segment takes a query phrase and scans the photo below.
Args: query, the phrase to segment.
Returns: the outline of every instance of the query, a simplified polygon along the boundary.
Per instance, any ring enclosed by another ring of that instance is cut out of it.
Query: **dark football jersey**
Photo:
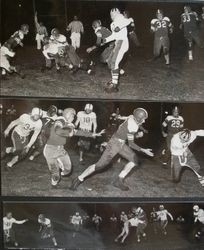
[[[110,30],[107,28],[102,26],[95,30],[95,33],[97,37],[96,45],[99,46],[101,45],[103,39],[107,38],[108,37],[112,34]]]
[[[167,17],[165,17],[161,20],[157,19],[153,19],[151,22],[151,30],[153,30],[155,34],[155,36],[161,37],[168,36],[169,30],[171,27],[172,29],[172,24],[169,18]]]
[[[165,127],[167,127],[169,135],[170,134],[175,134],[179,132],[183,127],[184,125],[184,121],[183,117],[179,116],[177,117],[170,115],[169,116],[168,115],[162,125]]]
[[[184,12],[181,16],[181,23],[183,24],[184,32],[190,32],[197,31],[198,29],[198,16],[196,12],[191,12],[187,14],[185,13]]]

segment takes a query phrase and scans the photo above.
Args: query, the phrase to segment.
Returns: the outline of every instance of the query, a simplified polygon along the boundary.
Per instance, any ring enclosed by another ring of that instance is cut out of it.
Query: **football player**
[[[162,50],[163,52],[166,64],[167,65],[171,64],[170,63],[170,57],[169,53],[170,47],[169,33],[172,33],[173,31],[173,26],[169,18],[165,16],[164,15],[162,10],[158,9],[156,13],[156,18],[151,20],[151,32],[155,33],[154,34],[154,49],[153,53],[154,55],[154,59],[158,58],[160,55]]]
[[[46,159],[51,175],[51,185],[55,188],[60,181],[61,176],[67,176],[70,174],[72,166],[70,158],[68,153],[63,146],[67,143],[67,138],[74,136],[92,137],[101,136],[102,133],[104,133],[104,129],[99,133],[91,133],[87,131],[83,131],[75,129],[73,122],[76,114],[76,111],[72,108],[68,108],[63,111],[63,116],[59,117],[50,128],[50,133],[47,140],[43,153]]]
[[[53,242],[54,246],[57,246],[57,242],[55,237],[52,224],[50,219],[45,217],[45,215],[44,214],[40,214],[38,217],[38,223],[40,224],[40,228],[39,231],[41,234],[41,239],[46,239],[51,238],[52,242]]]
[[[80,228],[82,227],[83,221],[81,216],[78,211],[77,213],[76,211],[75,215],[72,216],[71,221],[72,226],[73,224],[74,230],[73,237],[75,237],[77,232],[79,232]]]
[[[198,22],[199,20],[198,15],[196,12],[192,11],[190,6],[184,6],[184,12],[181,16],[181,20],[180,29],[183,29],[184,33],[184,36],[187,42],[188,48],[188,57],[189,61],[193,61],[193,45],[194,43],[200,47],[203,48],[203,42],[202,42],[200,37],[199,30]]]
[[[96,231],[100,232],[98,231],[100,231],[100,227],[102,222],[102,219],[99,215],[95,214],[94,215],[92,219],[92,221],[95,227]]]
[[[162,124],[162,134],[165,139],[166,137],[166,147],[163,151],[163,165],[167,165],[169,163],[171,156],[170,148],[171,140],[174,134],[175,134],[182,130],[184,126],[184,121],[183,117],[179,115],[179,110],[177,106],[175,106],[172,111],[172,115],[168,115],[165,119]]]
[[[129,47],[128,35],[127,30],[127,26],[134,20],[131,18],[125,18],[123,14],[120,13],[119,9],[115,8],[111,9],[110,14],[112,20],[111,27],[112,34],[103,40],[104,45],[105,44],[110,42],[115,41],[114,48],[107,62],[111,70],[112,79],[111,80],[107,85],[105,89],[108,93],[114,92],[118,92],[118,87],[120,71],[119,67],[122,60],[126,52],[128,51]]]
[[[198,205],[194,205],[193,208],[194,223],[198,223],[197,222],[199,223],[197,233],[196,231],[195,238],[200,239],[202,234],[204,231],[203,232],[204,226],[204,209],[200,208]]]
[[[24,114],[22,115],[17,119],[11,122],[4,132],[4,136],[7,137],[12,129],[11,139],[12,139],[13,146],[11,147],[7,147],[6,149],[6,153],[9,154],[13,154],[14,156],[11,161],[7,163],[7,168],[11,168],[19,161],[26,157],[31,147],[32,147],[41,131],[42,127],[41,114],[42,116],[42,110],[36,107],[34,108],[33,108],[30,114]]]
[[[151,221],[153,228],[154,234],[157,234],[158,232],[159,227],[158,216],[156,210],[156,209],[154,206],[153,209],[151,213],[150,214]]]
[[[16,235],[15,231],[13,227],[13,224],[23,224],[29,220],[27,219],[21,220],[17,220],[14,218],[13,217],[11,212],[7,212],[5,217],[3,217],[3,226],[4,238],[4,242],[6,243],[10,243],[14,244],[15,247],[18,247],[19,245],[16,239]]]
[[[204,130],[194,130],[194,131],[187,129],[183,129],[183,130],[175,134],[172,139],[170,148],[171,150],[171,175],[172,181],[176,183],[180,182],[181,177],[181,173],[184,167],[186,167],[192,171],[194,172],[202,186],[204,186],[204,179],[203,177],[198,175],[198,171],[200,170],[200,166],[196,160],[195,159],[189,148],[190,144],[194,142],[196,138],[200,136],[204,137]]]
[[[85,105],[84,111],[79,111],[77,114],[77,119],[75,123],[75,127],[81,129],[79,130],[86,131],[96,133],[97,125],[97,118],[95,112],[93,112],[93,105],[88,103],[88,104]],[[90,138],[82,137],[80,137],[78,142],[79,150],[79,155],[80,153],[79,160],[81,162],[83,162],[84,158],[83,160],[84,151],[86,151],[90,150],[91,143]]]
[[[113,135],[107,144],[106,148],[98,162],[90,166],[80,175],[75,179],[74,179],[70,188],[72,190],[76,190],[79,185],[85,180],[85,178],[100,170],[104,169],[112,160],[116,155],[119,155],[128,161],[124,168],[121,172],[118,177],[114,182],[113,185],[118,188],[124,191],[129,190],[129,187],[124,184],[124,179],[130,172],[134,167],[138,166],[138,159],[137,155],[133,150],[139,151],[149,156],[153,157],[152,149],[145,149],[135,144],[134,140],[134,136],[138,131],[140,125],[143,124],[148,117],[148,114],[146,110],[142,108],[138,108],[133,111],[133,114],[128,117],[119,127],[118,129]]]
[[[36,32],[36,39],[35,37],[37,44],[37,49],[40,50],[41,50],[42,43],[44,43],[43,40],[44,42],[44,38],[48,36],[47,28],[45,27],[43,23],[38,21],[37,12],[36,12],[34,17]]]
[[[147,226],[147,217],[146,212],[140,207],[136,207],[138,208],[133,207],[132,210],[132,212],[137,219],[139,220],[138,222],[136,234],[137,236],[137,242],[140,242],[141,240],[141,235],[144,238],[146,238],[146,234],[145,231],[144,231]]]
[[[158,229],[160,229],[160,230],[163,235],[167,235],[167,231],[166,228],[168,224],[168,215],[173,222],[173,217],[169,211],[164,208],[164,205],[160,205],[159,207],[159,211],[156,211],[158,222],[159,222]]]
[[[51,105],[46,112],[42,110],[41,122],[42,120],[42,128],[40,133],[38,136],[36,141],[33,146],[34,149],[29,158],[29,160],[33,161],[34,159],[42,153],[43,153],[43,149],[45,145],[49,131],[50,128],[54,122],[58,117],[58,110],[56,106],[55,105]]]

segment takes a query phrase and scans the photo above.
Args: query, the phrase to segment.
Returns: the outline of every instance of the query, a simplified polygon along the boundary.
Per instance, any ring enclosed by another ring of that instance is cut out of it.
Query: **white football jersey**
[[[74,224],[78,224],[78,225],[82,223],[82,217],[80,216],[73,215],[72,218],[71,223]]]
[[[32,120],[30,115],[28,114],[24,114],[20,116],[19,121],[20,119],[20,124],[15,127],[14,129],[15,133],[16,131],[20,136],[25,137],[29,136],[31,132],[37,130],[41,130],[42,126],[42,121],[40,119],[36,121]]]
[[[198,212],[194,212],[194,216],[197,217],[198,221],[200,221],[203,225],[204,223],[204,210],[203,209],[199,209],[199,211]]]
[[[127,38],[128,33],[127,31],[127,27],[130,22],[128,24],[128,20],[130,19],[125,18],[122,14],[118,14],[115,18],[115,19],[111,24],[111,31],[113,32],[115,40],[126,40]],[[121,29],[119,32],[116,32],[114,31],[116,27],[122,28]]]
[[[79,120],[79,128],[84,131],[92,131],[93,122],[96,120],[96,114],[93,112],[92,112],[88,114],[84,111],[79,111],[77,115],[77,119]]]
[[[14,218],[9,219],[6,217],[4,217],[3,220],[3,230],[8,230],[12,228],[13,223],[20,224],[22,224],[26,221],[25,220],[21,220],[19,221]]]
[[[51,223],[50,219],[46,218],[45,219],[44,221],[38,219],[38,222],[44,226],[51,227]]]
[[[189,141],[184,143],[180,140],[179,136],[181,132],[178,133],[174,135],[171,141],[171,154],[177,156],[182,156],[187,150],[189,145],[196,139],[197,135],[195,131],[191,131],[191,136]]]
[[[156,212],[158,216],[158,219],[163,220],[161,221],[166,220],[167,220],[167,216],[168,212],[167,210],[161,210],[163,211],[158,211]]]
[[[138,225],[141,221],[137,218],[131,218],[129,221],[132,227],[137,227]]]

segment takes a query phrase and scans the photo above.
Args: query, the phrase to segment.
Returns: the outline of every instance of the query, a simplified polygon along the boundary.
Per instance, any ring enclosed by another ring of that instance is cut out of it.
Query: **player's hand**
[[[88,47],[86,51],[88,54],[92,52],[93,48],[92,47],[89,47],[89,49]]]
[[[153,154],[152,149],[142,149],[141,151],[147,155],[151,157],[155,156],[154,155],[154,152]]]
[[[29,220],[30,219],[25,219],[25,222],[28,222]]]
[[[9,133],[9,131],[7,130],[4,131],[4,136],[7,137],[8,137]]]
[[[118,28],[117,26],[114,30],[114,32],[119,32],[120,30],[119,26]]]
[[[26,145],[24,148],[24,152],[27,154],[29,151],[31,146],[30,145]]]
[[[162,133],[163,137],[167,137],[167,133],[163,132]]]
[[[98,135],[98,137],[103,136],[101,135],[105,133],[105,129],[104,129],[102,130],[98,133],[93,133],[93,137],[97,137]]]

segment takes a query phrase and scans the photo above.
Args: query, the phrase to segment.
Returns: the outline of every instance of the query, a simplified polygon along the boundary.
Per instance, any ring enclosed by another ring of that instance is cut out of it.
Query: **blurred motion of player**
[[[171,175],[172,181],[176,183],[180,182],[181,176],[182,171],[184,167],[188,168],[190,170],[197,176],[198,180],[203,187],[204,185],[204,177],[199,175],[200,166],[198,162],[197,162],[189,148],[190,144],[192,144],[198,136],[204,137],[204,130],[195,130],[183,129],[183,130],[179,132],[174,135],[171,141]]]
[[[10,131],[12,130],[11,138],[13,145],[12,147],[7,147],[6,150],[6,154],[10,154],[14,155],[11,161],[7,163],[7,168],[11,168],[19,161],[26,157],[31,147],[32,147],[41,131],[42,127],[42,122],[40,118],[41,118],[42,114],[42,110],[36,107],[34,108],[33,108],[30,114],[24,114],[22,115],[17,119],[11,122],[4,132],[5,137],[9,136]]]
[[[36,32],[36,39],[35,37],[37,44],[37,49],[40,50],[41,50],[42,44],[44,40],[44,38],[48,36],[47,28],[45,27],[43,23],[38,21],[37,12],[36,12],[34,17]]]
[[[193,208],[194,223],[198,223],[198,226],[197,231],[195,235],[195,238],[200,239],[204,232],[204,209],[200,208],[198,205],[194,205]]]
[[[159,207],[159,211],[156,211],[157,217],[159,223],[158,228],[161,232],[163,235],[167,235],[167,231],[166,228],[168,224],[168,215],[173,222],[173,217],[169,211],[168,213],[168,210],[164,208],[164,205],[160,205]]]
[[[119,9],[115,8],[114,8],[110,10],[111,21],[112,19],[111,28],[112,34],[103,40],[104,45],[105,44],[110,42],[115,41],[115,45],[110,56],[108,60],[108,64],[111,70],[111,72],[112,78],[110,82],[108,82],[105,88],[106,92],[110,93],[113,92],[117,92],[118,90],[119,77],[120,73],[120,68],[119,66],[125,54],[128,50],[129,49],[129,45],[127,27],[133,20],[132,18],[126,18],[120,13]]]
[[[184,33],[184,36],[187,42],[188,48],[188,57],[189,61],[193,61],[193,47],[194,43],[200,47],[201,48],[203,48],[204,47],[204,43],[201,39],[199,30],[198,21],[199,21],[198,14],[194,11],[192,11],[190,6],[184,6],[184,13],[182,13],[181,18],[181,19],[180,29],[183,29]]]
[[[71,224],[72,224],[74,228],[73,237],[75,237],[77,232],[79,232],[80,228],[81,229],[83,222],[83,220],[80,214],[78,213],[80,212],[76,212],[75,215],[72,216],[71,220]]]
[[[84,111],[79,111],[77,114],[77,119],[75,123],[76,128],[80,129],[79,130],[91,132],[96,133],[97,127],[97,119],[96,114],[97,113],[93,112],[93,105],[88,103],[85,106]],[[78,142],[79,150],[79,161],[82,162],[84,161],[83,156],[84,156],[84,152],[90,150],[91,145],[91,141],[90,138],[85,137],[81,137]]]
[[[53,242],[54,246],[57,246],[57,242],[55,237],[52,224],[50,219],[45,217],[45,215],[44,214],[40,214],[38,217],[38,223],[40,224],[40,228],[39,231],[41,234],[41,239],[46,239],[51,238],[52,242]]]
[[[4,238],[4,242],[6,243],[10,243],[14,244],[15,247],[18,247],[19,245],[19,244],[16,239],[16,233],[14,227],[13,229],[13,224],[23,224],[29,220],[27,219],[21,220],[17,220],[14,218],[13,217],[11,212],[7,212],[5,217],[3,217],[3,226]]]
[[[179,115],[179,110],[177,106],[175,106],[172,111],[172,115],[168,115],[165,119],[162,124],[162,134],[165,139],[166,137],[166,146],[162,153],[163,157],[163,165],[167,165],[169,163],[171,156],[170,148],[171,140],[174,134],[175,134],[182,130],[184,126],[184,121],[183,117]]]
[[[81,34],[85,33],[84,32],[84,28],[83,25],[81,21],[79,21],[77,16],[74,16],[73,21],[69,23],[69,24],[66,29],[69,33],[70,30],[71,34],[70,39],[71,39],[71,43],[75,50],[80,48],[81,40]]]
[[[172,33],[173,31],[173,26],[169,18],[165,16],[164,15],[162,10],[158,9],[156,13],[156,18],[151,20],[151,32],[155,33],[154,34],[154,49],[153,53],[154,55],[154,59],[158,58],[160,55],[162,50],[163,52],[166,64],[167,65],[171,64],[170,63],[170,54],[169,56],[170,46],[169,33]]]
[[[143,124],[148,117],[148,114],[146,110],[142,108],[138,108],[134,110],[132,115],[128,116],[126,120],[120,125],[117,131],[113,134],[111,138],[107,144],[106,148],[98,162],[88,167],[83,173],[73,180],[72,184],[70,188],[72,190],[76,190],[79,185],[84,181],[86,177],[88,177],[94,173],[99,171],[105,168],[111,161],[116,155],[121,155],[120,156],[128,161],[128,162],[117,178],[113,183],[114,186],[124,191],[128,191],[129,187],[124,184],[124,179],[130,172],[134,167],[138,166],[138,156],[133,150],[139,151],[151,157],[154,155],[151,149],[145,149],[135,144],[134,140],[134,136],[138,131],[140,125]]]

